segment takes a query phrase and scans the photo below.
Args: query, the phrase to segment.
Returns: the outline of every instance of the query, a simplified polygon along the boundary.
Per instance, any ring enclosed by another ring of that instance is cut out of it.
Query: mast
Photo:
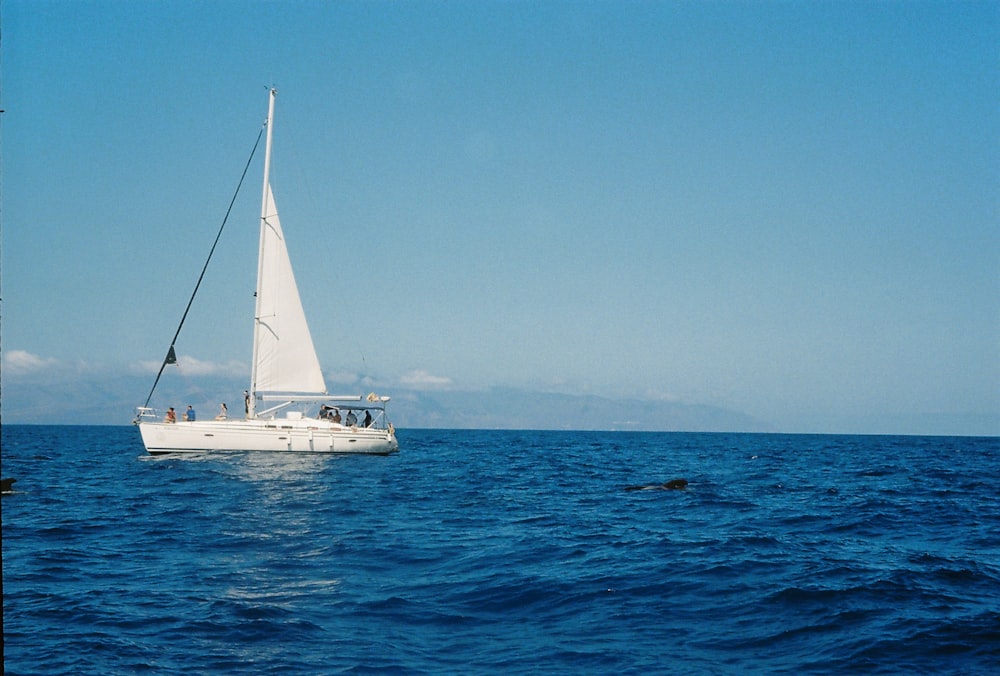
[[[262,197],[257,284],[255,294],[255,312],[252,367],[250,389],[250,396],[247,417],[251,418],[255,417],[258,361],[258,356],[261,326],[261,289],[263,274],[264,250],[268,213],[269,176],[271,157],[274,109],[275,105],[276,89],[272,87],[269,92],[269,106],[266,124],[267,132],[266,140],[263,179],[263,193]]]

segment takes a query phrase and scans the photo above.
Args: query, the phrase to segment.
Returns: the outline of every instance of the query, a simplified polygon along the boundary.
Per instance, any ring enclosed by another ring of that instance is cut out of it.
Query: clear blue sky
[[[97,382],[162,359],[266,113],[266,86],[278,88],[272,181],[310,324],[331,390],[350,389],[364,373],[383,391],[443,387],[470,391],[494,386],[652,398],[725,407],[757,417],[784,431],[911,431],[907,422],[942,418],[970,433],[1000,433],[1000,8],[998,2],[60,2],[5,0],[2,5],[3,341],[5,380],[66,373],[67,382]],[[208,373],[248,372],[260,187],[258,155],[177,351]]]

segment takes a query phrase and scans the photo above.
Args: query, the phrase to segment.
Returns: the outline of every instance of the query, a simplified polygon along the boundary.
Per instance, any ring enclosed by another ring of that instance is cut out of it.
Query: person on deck
[[[342,418],[340,412],[338,408],[334,408],[334,413],[332,419],[333,423],[342,424]]]
[[[220,407],[220,413],[216,416],[216,420],[224,420],[228,418],[228,412],[227,405],[223,402]]]
[[[190,404],[185,413],[184,419],[187,421],[196,421],[196,412]]]
[[[364,423],[363,423],[366,428],[371,426],[372,422],[372,417],[370,413],[370,411],[366,410],[365,413]]]
[[[165,417],[164,422],[171,423],[177,423],[176,415],[175,411],[173,407],[169,407],[166,413]]]
[[[357,422],[357,417],[353,410],[349,410],[349,411],[346,417],[346,425],[351,426],[356,426]]]

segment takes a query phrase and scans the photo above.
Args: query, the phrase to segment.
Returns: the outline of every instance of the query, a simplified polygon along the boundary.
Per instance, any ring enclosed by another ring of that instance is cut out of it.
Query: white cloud
[[[131,372],[138,374],[148,374],[150,373],[154,374],[158,371],[161,362],[145,361],[141,361],[131,364],[129,368]]]
[[[358,382],[360,378],[358,374],[348,371],[338,371],[336,372],[329,372],[325,374],[327,381],[331,383],[346,385],[352,385]]]
[[[415,389],[446,389],[452,386],[453,382],[450,378],[442,376],[434,376],[423,370],[415,370],[403,375],[400,379],[400,383],[405,386]]]
[[[199,360],[193,357],[187,356],[178,357],[177,364],[181,371],[187,375],[207,375],[236,376],[249,375],[250,369],[247,365],[237,360],[231,360],[223,363],[217,362]]]
[[[3,360],[3,366],[5,371],[11,375],[18,375],[25,374],[42,370],[55,366],[58,362],[55,358],[43,358],[29,352],[22,350],[11,350],[4,353]]]
[[[202,360],[189,356],[178,356],[176,365],[171,367],[179,369],[180,373],[187,376],[246,376],[251,371],[247,365],[237,360],[231,360],[227,362],[217,362]],[[142,361],[133,365],[132,371],[140,373],[157,373],[162,363],[155,361]]]
[[[659,390],[648,389],[641,393],[640,398],[656,401],[671,403],[682,403],[682,398],[675,394]]]

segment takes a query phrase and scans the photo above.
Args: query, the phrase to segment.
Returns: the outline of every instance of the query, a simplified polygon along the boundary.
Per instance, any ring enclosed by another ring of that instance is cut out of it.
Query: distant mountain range
[[[393,398],[391,414],[398,427],[502,429],[611,430],[651,431],[769,431],[768,424],[738,412],[710,406],[663,401],[635,399],[615,399],[598,396],[532,392],[505,388],[494,388],[480,392],[443,391],[439,392],[402,392]]]
[[[770,431],[768,424],[736,411],[705,405],[638,399],[617,399],[592,395],[535,392],[506,388],[493,388],[483,391],[423,391],[393,388],[391,392],[378,392],[393,396],[388,411],[397,428],[605,430],[658,431]],[[149,376],[120,375],[106,378],[93,377],[77,378],[72,383],[51,379],[4,379],[2,422],[33,424],[130,424],[137,406],[142,404],[152,383]],[[165,378],[158,388],[152,404],[162,409],[169,405],[181,409],[192,403],[203,417],[216,415],[221,402],[226,402],[231,413],[242,412],[242,395],[245,383],[226,378]]]
[[[1000,415],[992,414],[902,414],[838,419],[831,417],[799,425],[797,430],[777,429],[775,425],[734,410],[709,405],[662,400],[545,392],[499,387],[478,391],[438,390],[399,386],[375,387],[378,393],[392,396],[388,414],[398,428],[665,431],[706,432],[760,432],[789,431],[826,433],[996,436],[1000,427]],[[5,369],[2,385],[2,422],[10,424],[55,424],[126,425],[132,421],[137,406],[143,403],[154,378],[149,374],[106,374],[95,370],[63,368],[23,373]],[[162,412],[169,405],[181,410],[192,404],[201,417],[215,417],[222,402],[226,402],[231,414],[242,414],[245,378],[219,375],[184,376],[172,370],[165,373],[150,404]],[[372,386],[337,387],[337,393],[367,394]]]

